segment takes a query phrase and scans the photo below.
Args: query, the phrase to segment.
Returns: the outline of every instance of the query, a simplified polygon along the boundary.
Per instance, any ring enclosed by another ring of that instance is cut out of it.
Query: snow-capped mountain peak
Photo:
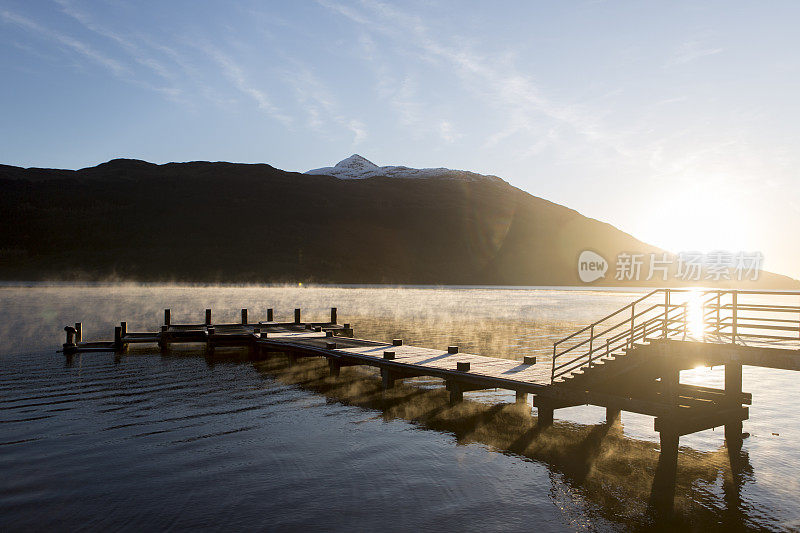
[[[472,181],[484,180],[501,181],[498,177],[490,175],[483,175],[466,171],[443,168],[427,168],[419,169],[402,166],[378,166],[359,154],[354,154],[339,162],[334,167],[325,167],[307,171],[306,174],[331,176],[341,179],[363,179],[377,177],[410,178],[433,178]]]

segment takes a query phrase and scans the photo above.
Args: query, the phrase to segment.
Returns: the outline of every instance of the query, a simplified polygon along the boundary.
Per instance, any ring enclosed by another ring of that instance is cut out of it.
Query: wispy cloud
[[[111,40],[118,45],[130,55],[136,63],[147,68],[157,75],[165,79],[174,79],[174,75],[160,62],[156,59],[145,53],[142,48],[130,39],[98,23],[87,14],[79,9],[71,2],[67,0],[54,0],[61,8],[63,12],[81,24],[86,29],[98,35]]]
[[[347,129],[353,134],[353,145],[358,145],[366,139],[368,134],[366,125],[359,119],[347,116],[341,111],[341,107],[327,85],[306,66],[296,60],[291,63],[292,68],[282,76],[282,81],[293,89],[299,106],[308,116],[308,126],[313,130],[319,133],[323,133],[329,125]]]
[[[2,11],[0,15],[7,22],[34,33],[43,38],[52,40],[58,43],[64,47],[97,64],[108,70],[116,76],[123,76],[129,73],[128,69],[118,61],[96,50],[88,44],[73,37],[46,27],[30,19],[15,13],[8,11]]]
[[[667,62],[665,66],[672,66],[683,65],[704,57],[715,55],[725,51],[720,47],[710,47],[706,46],[699,40],[690,40],[679,45]]]
[[[508,61],[486,56],[471,49],[456,35],[445,35],[430,28],[421,17],[407,13],[392,5],[374,0],[362,0],[358,9],[328,0],[319,0],[320,5],[362,26],[366,30],[379,33],[393,41],[397,47],[405,50],[415,50],[420,60],[449,67],[451,73],[461,79],[461,86],[473,92],[483,101],[501,110],[507,119],[502,129],[489,135],[484,142],[490,146],[517,134],[538,129],[543,116],[567,127],[585,139],[624,155],[627,150],[616,136],[604,130],[589,112],[576,105],[566,105],[547,97],[531,77],[518,71]],[[391,103],[400,113],[400,120],[407,124],[418,123],[418,116],[428,119],[420,110],[420,105],[401,86],[392,97]],[[362,49],[371,52],[369,41],[362,40]],[[437,121],[431,125],[431,131],[441,131]]]
[[[279,107],[274,104],[266,91],[251,84],[242,67],[230,57],[217,48],[209,44],[198,45],[222,70],[224,75],[233,83],[237,90],[253,99],[256,103],[258,107],[270,116],[287,126],[291,125],[293,121],[292,117],[283,112]]]

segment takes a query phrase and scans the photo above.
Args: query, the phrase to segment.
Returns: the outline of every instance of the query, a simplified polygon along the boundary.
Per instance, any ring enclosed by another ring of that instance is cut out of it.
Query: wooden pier
[[[172,325],[170,310],[165,310],[163,326],[156,332],[129,332],[125,321],[115,328],[114,341],[83,342],[81,323],[66,327],[65,353],[123,351],[131,344],[150,343],[167,350],[171,344],[200,343],[210,352],[219,347],[244,347],[259,355],[283,352],[292,362],[300,357],[326,357],[331,375],[337,377],[342,366],[366,365],[379,369],[384,389],[392,388],[398,380],[429,375],[443,380],[453,403],[461,401],[465,392],[486,389],[515,390],[517,403],[527,403],[531,394],[540,427],[552,425],[555,409],[588,404],[606,407],[608,423],[614,423],[622,410],[655,417],[654,428],[660,435],[662,456],[676,456],[679,436],[724,425],[727,446],[734,451],[742,445],[742,421],[748,419],[751,395],[742,391],[742,365],[749,365],[800,371],[800,292],[702,291],[658,289],[555,343],[551,359],[523,356],[519,361],[460,352],[458,346],[436,349],[405,345],[401,339],[385,342],[355,338],[350,324],[338,324],[336,307],[324,321],[304,322],[297,308],[292,322],[275,322],[271,308],[262,321],[250,321],[247,309],[242,309],[240,323],[213,323],[211,309],[206,309],[203,323]],[[680,370],[719,365],[725,366],[725,388],[719,389],[680,383]]]

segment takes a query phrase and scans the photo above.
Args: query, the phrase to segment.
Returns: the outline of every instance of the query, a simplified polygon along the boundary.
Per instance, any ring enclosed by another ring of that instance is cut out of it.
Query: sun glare
[[[698,289],[693,289],[688,293],[686,303],[686,310],[687,330],[688,336],[694,339],[701,340],[704,338],[704,333],[705,329],[704,324],[703,293]]]

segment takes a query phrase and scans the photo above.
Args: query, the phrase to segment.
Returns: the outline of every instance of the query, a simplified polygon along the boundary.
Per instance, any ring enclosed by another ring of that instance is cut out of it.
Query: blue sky
[[[800,117],[799,2],[529,2],[252,1],[0,1],[0,112],[0,163],[24,166],[83,168],[120,156],[156,162],[210,160],[269,163],[283,169],[300,171],[330,165],[356,152],[380,165],[441,166],[498,175],[522,189],[610,223],[646,241],[676,252],[694,250],[762,251],[768,269],[800,278],[800,254],[795,233],[800,226]]]

